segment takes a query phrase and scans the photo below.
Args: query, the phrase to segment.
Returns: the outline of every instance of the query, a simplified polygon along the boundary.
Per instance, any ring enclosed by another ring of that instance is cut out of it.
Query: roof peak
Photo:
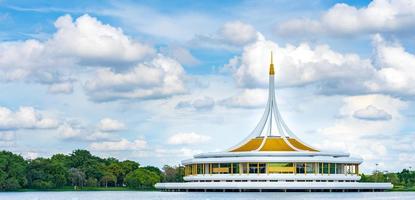
[[[273,61],[273,53],[271,50],[271,60],[269,70],[269,75],[274,75],[275,73]]]

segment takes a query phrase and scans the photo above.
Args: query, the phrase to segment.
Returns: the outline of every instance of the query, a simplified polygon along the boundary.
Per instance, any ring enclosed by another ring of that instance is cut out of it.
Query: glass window
[[[249,163],[249,173],[258,173],[258,163]]]
[[[305,163],[296,163],[296,173],[303,174],[305,173]]]
[[[233,167],[232,171],[234,174],[238,174],[239,172],[239,163],[233,163],[232,166]]]
[[[264,163],[259,163],[259,173],[266,173],[266,164]]]
[[[315,164],[313,163],[306,163],[306,173],[311,174],[311,173],[315,173]]]
[[[210,165],[211,164],[207,163],[205,164],[204,165],[204,169],[205,167],[204,172],[206,174],[210,174]]]
[[[295,169],[293,163],[268,163],[268,173],[294,173],[295,171]]]
[[[336,164],[336,174],[344,174],[343,165],[344,164]]]
[[[248,168],[247,163],[241,163],[240,166],[240,168],[243,174],[247,174],[248,172]]]
[[[230,163],[220,163],[220,172],[218,173],[222,174],[225,174],[230,173],[230,169],[231,165]]]
[[[352,164],[350,165],[349,166],[349,174],[356,174],[356,166]]]
[[[330,174],[335,174],[336,172],[336,164],[334,163],[330,163]]]
[[[319,164],[319,173],[322,174],[323,174],[323,163],[319,163],[318,166]]]
[[[324,174],[328,174],[329,168],[329,164],[327,163],[323,163],[323,172]]]
[[[197,174],[203,174],[203,164],[197,164]]]
[[[219,168],[219,164],[217,163],[213,163],[212,166],[212,174],[218,174],[218,170],[217,169]]]

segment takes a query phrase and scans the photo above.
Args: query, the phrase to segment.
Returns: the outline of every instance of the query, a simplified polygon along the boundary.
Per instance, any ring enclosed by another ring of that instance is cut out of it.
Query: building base
[[[393,185],[390,183],[372,183],[350,182],[184,182],[182,183],[158,183],[154,186],[159,190],[173,192],[378,192],[392,189]]]

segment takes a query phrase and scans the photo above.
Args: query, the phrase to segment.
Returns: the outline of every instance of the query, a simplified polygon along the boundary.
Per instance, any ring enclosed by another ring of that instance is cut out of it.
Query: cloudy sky
[[[174,165],[196,153],[223,150],[239,142],[254,128],[265,106],[269,52],[274,51],[276,64],[277,96],[282,114],[290,127],[304,140],[323,150],[346,151],[366,159],[362,167],[365,172],[373,171],[377,162],[380,169],[396,171],[415,165],[415,5],[413,0],[335,1],[180,1],[81,1],[10,1],[0,0],[0,148],[18,153],[28,158],[70,152],[75,149],[87,149],[96,155],[136,160],[144,165]]]

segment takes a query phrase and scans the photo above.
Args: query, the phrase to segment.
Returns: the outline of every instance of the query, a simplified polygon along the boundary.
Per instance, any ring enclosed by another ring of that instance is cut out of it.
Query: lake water
[[[0,200],[135,200],[139,199],[152,200],[221,200],[269,200],[273,199],[284,200],[322,200],[326,199],[345,200],[354,199],[377,200],[415,200],[415,192],[389,192],[367,193],[286,193],[210,193],[198,193],[194,192],[188,193],[182,193],[176,192],[172,193],[168,192],[144,192],[123,191],[119,192],[12,192],[0,193]]]

